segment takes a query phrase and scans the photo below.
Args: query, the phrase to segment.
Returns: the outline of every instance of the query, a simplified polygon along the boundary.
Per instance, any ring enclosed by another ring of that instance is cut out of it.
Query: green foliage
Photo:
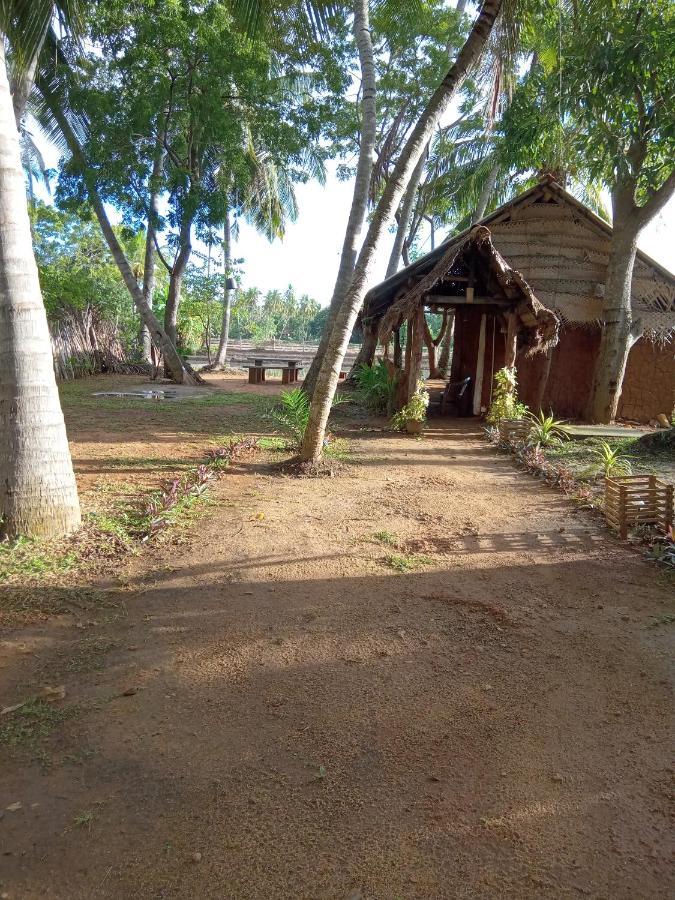
[[[319,338],[322,327],[316,328],[314,322],[320,317],[322,322],[327,312],[322,310],[318,302],[307,295],[298,296],[290,284],[285,291],[271,290],[264,294],[254,288],[237,291],[232,306],[230,335],[236,339],[249,339],[257,341],[263,341],[275,338],[279,340],[304,341]]]
[[[562,421],[555,420],[552,413],[547,416],[541,411],[538,416],[529,413],[528,418],[532,421],[532,426],[528,438],[528,445],[540,447],[548,447],[560,445],[567,436],[567,434]]]
[[[74,708],[59,708],[43,699],[34,697],[3,718],[0,728],[0,746],[4,746],[16,752],[25,753],[45,766],[49,764],[49,759],[43,747],[44,742],[70,717],[76,712]]]
[[[534,26],[526,30],[523,38],[535,57],[515,94],[501,127],[503,151],[515,168],[553,171],[613,188],[623,183],[629,186],[634,203],[642,207],[669,175],[675,155],[675,130],[672,113],[672,94],[675,81],[675,58],[671,36],[675,27],[675,8],[669,0],[596,0],[580,4],[560,3],[554,12],[540,9]]]
[[[491,425],[495,425],[504,420],[521,419],[527,412],[527,406],[518,401],[517,390],[517,378],[515,369],[504,367],[497,372],[494,378],[495,384],[492,403],[486,417],[486,421]]]
[[[626,475],[632,474],[632,467],[629,458],[622,452],[621,447],[612,447],[608,442],[603,440],[592,452],[593,462],[587,470],[587,474],[601,474],[607,477]]]
[[[396,536],[392,533],[386,530],[382,530],[377,532],[373,535],[374,539],[386,545],[393,546],[398,546],[398,540]]]
[[[291,435],[295,444],[299,447],[302,442],[309,419],[310,411],[310,400],[303,388],[296,388],[281,393],[280,406],[271,411],[270,416],[280,427]]]
[[[367,408],[376,413],[385,413],[390,407],[393,400],[395,388],[395,380],[384,361],[380,360],[371,366],[367,365],[360,366],[356,374],[356,381],[358,389],[358,396]]]
[[[431,565],[433,561],[428,557],[416,554],[407,555],[401,554],[391,554],[386,557],[385,561],[391,568],[400,573],[404,573],[416,570],[424,566]]]
[[[429,396],[428,392],[420,388],[418,389],[407,404],[392,417],[391,422],[392,429],[397,430],[405,430],[406,422],[423,422],[426,418],[427,409],[429,402]]]
[[[291,436],[295,445],[300,447],[309,421],[311,400],[302,388],[295,388],[281,393],[280,404],[270,412],[270,417],[284,430]],[[333,399],[332,407],[348,402],[350,398],[343,395],[336,394]]]

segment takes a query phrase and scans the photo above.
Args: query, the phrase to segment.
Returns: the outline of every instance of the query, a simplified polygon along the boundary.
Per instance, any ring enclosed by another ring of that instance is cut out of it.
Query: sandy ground
[[[354,457],[336,477],[316,480],[281,477],[268,461],[254,459],[238,467],[217,484],[215,504],[182,545],[158,548],[121,571],[124,616],[61,617],[3,634],[0,705],[13,703],[45,684],[64,684],[76,712],[47,743],[51,764],[42,769],[0,749],[0,890],[2,898],[340,898],[667,898],[673,892],[669,816],[671,712],[670,671],[672,585],[559,495],[516,471],[481,440],[475,424],[433,424],[422,440],[354,427],[349,435]],[[418,568],[397,572],[392,553]],[[394,548],[373,537],[384,530],[398,543]]]

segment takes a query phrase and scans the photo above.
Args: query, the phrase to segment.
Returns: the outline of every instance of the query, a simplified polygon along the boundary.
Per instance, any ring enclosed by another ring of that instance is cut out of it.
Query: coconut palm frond
[[[11,50],[12,68],[15,73],[25,71],[33,62],[40,50],[55,16],[60,27],[73,35],[77,35],[81,25],[81,0],[0,0],[0,31],[6,35]]]
[[[265,32],[276,30],[280,20],[287,27],[292,27],[316,38],[323,36],[328,32],[332,17],[340,11],[340,4],[331,0],[302,0],[285,9],[280,9],[270,0],[232,0],[232,10],[237,24],[251,38]]]

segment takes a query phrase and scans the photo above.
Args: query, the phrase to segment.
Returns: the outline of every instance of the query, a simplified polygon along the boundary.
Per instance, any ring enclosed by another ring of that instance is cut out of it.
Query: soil
[[[4,898],[340,898],[665,898],[671,896],[669,812],[671,713],[672,583],[606,532],[600,522],[516,468],[485,443],[475,422],[432,421],[422,438],[388,433],[377,422],[344,418],[338,432],[349,440],[350,456],[326,478],[291,478],[264,454],[236,466],[214,487],[214,502],[178,543],[160,545],[123,564],[109,591],[117,612],[61,616],[5,631],[0,659],[0,706],[13,705],[47,685],[65,685],[64,720],[41,744],[41,755],[0,745],[0,895]],[[67,413],[80,482],[93,491],[97,478],[149,477],[140,464],[144,454],[175,461],[190,457],[212,433],[211,406],[177,424],[159,411],[113,413]],[[121,458],[137,459],[137,466],[110,464]]]

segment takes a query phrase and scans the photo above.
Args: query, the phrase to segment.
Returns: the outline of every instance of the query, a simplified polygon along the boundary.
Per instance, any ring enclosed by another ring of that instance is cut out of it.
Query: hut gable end
[[[490,217],[489,226],[495,245],[513,268],[521,272],[543,305],[554,310],[566,324],[595,324],[601,322],[607,269],[611,242],[611,228],[556,185],[557,191],[546,187],[515,200],[507,213]],[[640,253],[635,262],[632,298],[635,319],[640,319],[645,333],[654,338],[666,338],[675,328],[675,280]]]
[[[549,177],[537,185],[486,216],[479,224],[488,228],[495,248],[511,269],[520,273],[544,307],[555,312],[565,325],[601,325],[612,228]],[[669,340],[675,333],[675,276],[639,250],[635,262],[632,286],[632,300],[635,320],[639,320],[644,335],[654,341]],[[440,259],[462,245],[470,232],[466,231],[450,238],[433,251],[371,290],[366,297],[363,314],[379,319],[394,301],[431,272]]]

